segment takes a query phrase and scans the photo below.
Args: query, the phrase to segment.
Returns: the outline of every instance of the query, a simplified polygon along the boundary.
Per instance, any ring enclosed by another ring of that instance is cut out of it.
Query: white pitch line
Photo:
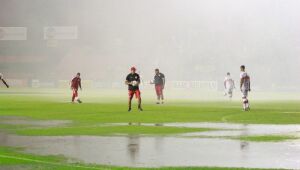
[[[64,166],[78,168],[90,169],[103,170],[110,170],[106,168],[104,168],[91,167],[76,165],[71,165],[59,163],[50,162],[38,160],[26,158],[19,157],[13,156],[4,155],[0,155],[0,158],[6,158],[19,160],[33,162],[45,164],[59,166]]]

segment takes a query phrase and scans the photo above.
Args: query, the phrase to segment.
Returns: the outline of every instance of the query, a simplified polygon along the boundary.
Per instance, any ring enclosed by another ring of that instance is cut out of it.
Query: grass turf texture
[[[132,112],[127,112],[127,98],[126,93],[118,97],[118,94],[97,93],[89,92],[87,96],[82,97],[86,103],[80,104],[73,104],[69,103],[70,98],[69,94],[56,90],[48,90],[46,94],[42,91],[36,90],[23,91],[19,90],[8,92],[2,90],[0,97],[0,116],[19,116],[31,119],[44,120],[71,120],[73,123],[63,126],[53,127],[29,128],[31,127],[22,128],[22,125],[0,125],[0,129],[5,129],[18,134],[27,135],[99,135],[130,134],[163,135],[181,133],[193,132],[210,130],[211,129],[199,128],[159,127],[153,126],[112,126],[106,127],[98,125],[105,123],[126,123],[130,122],[139,123],[156,123],[179,122],[226,122],[252,124],[300,124],[300,106],[298,101],[273,101],[269,102],[261,101],[250,102],[253,106],[251,112],[243,112],[239,101],[228,102],[220,101],[190,101],[170,100],[164,105],[157,105],[153,104],[154,101],[147,97],[143,103],[144,111],[140,113],[135,107]]]
[[[45,170],[91,170],[95,169],[104,170],[131,170],[129,169],[138,170],[148,170],[152,169],[161,170],[177,170],[181,169],[196,170],[228,170],[233,168],[227,168],[207,167],[173,167],[151,168],[137,168],[119,167],[115,167],[96,165],[85,164],[75,163],[67,163],[66,159],[62,157],[48,156],[40,156],[29,154],[22,153],[20,149],[15,149],[8,147],[0,147],[0,169],[16,169]],[[235,168],[233,169],[240,170],[255,170],[257,169],[239,168]]]
[[[58,90],[47,90],[47,92],[38,90],[26,90],[18,89],[7,91],[0,90],[0,116],[8,116],[25,118],[39,120],[72,120],[71,124],[55,127],[32,127],[29,125],[14,125],[0,124],[0,130],[26,135],[101,135],[124,134],[140,134],[163,135],[181,133],[211,130],[202,128],[188,128],[144,126],[99,126],[103,123],[126,123],[130,122],[139,123],[191,122],[224,122],[243,123],[266,124],[296,124],[300,123],[300,107],[298,101],[277,101],[267,102],[261,101],[251,102],[252,106],[251,112],[241,112],[241,105],[239,101],[227,102],[217,101],[173,100],[168,100],[166,105],[154,105],[154,96],[150,97],[145,97],[143,102],[144,112],[139,112],[135,109],[131,112],[127,112],[127,100],[126,89],[122,95],[117,93],[111,94],[111,92],[94,94],[94,92],[87,92],[82,98],[85,103],[80,105],[68,103],[70,95]],[[105,169],[117,169],[124,170],[135,168],[117,167],[112,167],[93,165],[74,164],[67,163],[65,159],[60,157],[46,156],[39,156],[27,154],[8,148],[0,147],[0,158],[0,169],[60,169],[64,170],[75,169],[90,169],[94,168]],[[158,170],[177,169],[222,170],[233,169],[231,168],[213,168],[199,167],[192,168],[183,167],[169,168],[165,167]],[[233,168],[239,170],[244,168]],[[78,165],[78,167],[72,166]]]
[[[242,141],[259,142],[280,142],[290,140],[294,140],[299,138],[292,136],[276,135],[264,135],[260,136],[243,136],[235,139],[243,140]]]

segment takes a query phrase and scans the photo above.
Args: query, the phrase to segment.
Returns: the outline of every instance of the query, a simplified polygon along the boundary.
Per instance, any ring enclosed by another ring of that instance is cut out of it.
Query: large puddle
[[[241,136],[264,135],[299,135],[300,133],[300,125],[279,125],[257,124],[245,124],[223,123],[209,123],[203,122],[205,123],[166,123],[162,124],[138,123],[124,123],[110,124],[113,125],[119,125],[148,126],[161,126],[176,127],[199,128],[208,128],[217,129],[213,131],[208,131],[192,133],[182,134],[182,136],[190,136],[223,137],[232,137]]]
[[[189,166],[239,167],[258,168],[273,168],[300,169],[300,140],[295,140],[283,142],[248,142],[223,138],[229,136],[233,137],[238,136],[261,135],[300,135],[300,125],[252,125],[221,123],[178,123],[156,124],[126,123],[128,124],[105,124],[110,125],[159,126],[190,127],[222,129],[221,130],[184,134],[173,136],[108,136],[104,137],[98,136],[65,136],[60,137],[34,136],[20,136],[0,133],[0,146],[23,147],[25,152],[41,155],[63,155],[71,161],[78,161],[88,163],[107,165],[136,167]],[[0,122],[13,123],[29,123],[23,120],[13,120],[3,120]],[[67,122],[52,122],[51,125],[60,125]]]
[[[186,127],[213,128],[221,129],[222,130],[215,131],[211,131],[195,133],[183,134],[186,136],[205,136],[224,137],[246,136],[261,135],[298,135],[300,132],[300,125],[279,125],[249,124],[250,125],[244,124],[240,124],[218,123],[186,123],[178,124],[180,123],[176,123],[172,124],[166,124],[166,126]]]
[[[232,167],[269,168],[277,168],[300,169],[300,140],[276,143],[250,142],[244,142],[236,140],[209,138],[195,138],[173,137],[149,137],[129,136],[107,137],[81,136],[53,137],[37,137],[0,134],[0,145],[5,146],[21,147],[25,148],[25,152],[41,155],[63,155],[72,160],[82,161],[86,163],[90,163],[121,166],[140,167],[182,166],[209,166]]]

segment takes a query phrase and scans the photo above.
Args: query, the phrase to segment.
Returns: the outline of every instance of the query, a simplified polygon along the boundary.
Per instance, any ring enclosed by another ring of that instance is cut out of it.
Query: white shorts
[[[248,89],[246,90],[247,89],[242,89],[242,94],[243,98],[247,98],[248,96],[249,89],[248,91]]]
[[[228,94],[232,94],[233,90],[233,88],[229,88],[224,91]]]

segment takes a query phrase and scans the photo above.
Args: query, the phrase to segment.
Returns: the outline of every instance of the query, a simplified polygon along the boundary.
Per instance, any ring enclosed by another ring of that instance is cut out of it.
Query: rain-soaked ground
[[[17,125],[27,125],[41,127],[50,127],[54,126],[54,127],[58,126],[62,126],[71,123],[71,121],[65,120],[33,120],[22,117],[6,116],[0,116],[0,124]]]
[[[205,127],[221,129],[224,130],[187,134],[176,136],[112,136],[108,137],[94,136],[77,136],[55,137],[19,136],[0,133],[0,145],[7,146],[21,147],[25,148],[25,152],[42,155],[63,155],[72,160],[82,161],[86,163],[93,163],[105,165],[127,166],[134,167],[149,167],[172,166],[208,166],[231,167],[271,168],[300,169],[300,140],[295,140],[283,142],[250,142],[221,138],[223,136],[267,135],[278,134],[284,135],[289,134],[298,135],[300,130],[300,125],[250,125],[219,123],[180,123],[178,124],[173,123],[169,124],[154,124],[157,126],[198,127]],[[142,125],[153,126],[150,124],[138,124]],[[201,135],[201,138],[195,137]],[[211,138],[213,136],[218,138]]]
[[[300,135],[300,125],[277,125],[255,124],[244,124],[222,123],[169,123],[161,124],[139,123],[130,123],[126,124],[122,123],[120,123],[116,125],[128,125],[151,126],[161,126],[178,127],[201,128],[207,128],[218,129],[220,130],[202,132],[190,133],[182,134],[182,136],[192,136],[215,137],[233,137],[240,136],[261,135],[290,135],[288,134],[295,135]]]

